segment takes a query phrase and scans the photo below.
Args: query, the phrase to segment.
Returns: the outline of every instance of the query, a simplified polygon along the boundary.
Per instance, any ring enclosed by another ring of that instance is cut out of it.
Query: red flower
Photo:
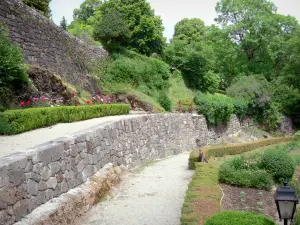
[[[21,104],[20,105],[23,107],[25,107],[25,102],[23,101],[19,103]]]
[[[31,100],[28,100],[27,103],[30,104],[31,104]]]
[[[89,100],[88,100],[85,102],[89,105],[91,105],[91,101]]]

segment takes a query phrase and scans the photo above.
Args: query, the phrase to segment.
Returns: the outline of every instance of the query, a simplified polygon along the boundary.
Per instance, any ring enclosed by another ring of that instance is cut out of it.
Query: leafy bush
[[[243,100],[243,105],[246,104],[248,105],[246,112],[250,115],[260,123],[265,126],[266,129],[273,130],[277,128],[282,121],[283,117],[282,113],[284,108],[282,104],[284,96],[280,96],[280,95],[276,89],[272,87],[271,83],[266,80],[263,76],[255,75],[243,77],[230,87],[227,90],[227,94],[233,98]],[[293,96],[294,105],[297,97]],[[285,92],[282,89],[281,92]],[[291,95],[295,93],[293,91]]]
[[[291,179],[293,176],[295,168],[295,165],[291,157],[285,152],[282,149],[278,148],[274,149],[272,148],[267,150],[266,150],[263,155],[262,160],[261,167],[273,175],[274,180],[277,182],[281,182],[285,179]]]
[[[275,222],[268,218],[262,215],[257,214],[249,212],[233,211],[223,211],[221,212],[216,214],[211,217],[207,220],[206,219],[205,225],[255,225],[275,225]]]
[[[199,114],[204,114],[209,124],[216,125],[223,123],[225,123],[229,121],[234,111],[234,106],[233,106],[231,98],[228,97],[224,95],[218,94],[206,94],[200,93],[196,96],[194,101],[197,107],[197,110]]]
[[[104,105],[80,106],[63,106],[59,107],[37,108],[33,108],[22,110],[11,110],[0,113],[0,134],[15,134],[20,133],[47,126],[53,125],[59,123],[67,123],[84,120],[106,116],[128,114],[130,109],[130,105],[112,104],[108,104]]]
[[[248,103],[245,101],[241,99],[234,99],[233,97],[232,102],[234,106],[234,114],[236,114],[240,119],[244,119],[248,112]]]
[[[28,84],[28,80],[26,68],[24,62],[23,56],[19,48],[12,43],[9,38],[7,30],[0,25],[0,105],[6,106],[11,100],[12,94],[16,92],[24,86]]]
[[[220,166],[219,173],[219,181],[222,182],[229,184],[234,185],[249,187],[263,189],[270,190],[272,187],[274,183],[273,182],[272,175],[265,171],[261,170],[255,170],[237,169],[233,166],[231,161],[226,161]]]
[[[119,56],[115,56],[117,57],[115,61],[111,63],[107,70],[105,77],[106,82],[115,83],[128,83],[137,86],[143,85],[153,92],[162,90],[166,91],[169,86],[168,78],[169,80],[169,66],[165,63],[158,59],[145,57],[134,53],[134,54],[127,56],[129,57]]]
[[[161,92],[159,96],[159,97],[158,101],[161,106],[167,111],[171,111],[171,101],[167,94],[165,92]]]
[[[292,141],[294,140],[294,137],[281,137],[277,138],[273,138],[254,141],[247,143],[231,144],[223,146],[210,146],[201,148],[201,150],[205,153],[205,157],[207,158],[216,157],[222,157],[226,155],[236,155],[256,149],[262,147],[275,144]]]

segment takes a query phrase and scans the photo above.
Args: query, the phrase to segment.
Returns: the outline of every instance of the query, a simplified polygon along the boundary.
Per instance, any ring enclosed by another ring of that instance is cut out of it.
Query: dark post
[[[284,219],[284,225],[288,225],[288,220],[286,219]]]

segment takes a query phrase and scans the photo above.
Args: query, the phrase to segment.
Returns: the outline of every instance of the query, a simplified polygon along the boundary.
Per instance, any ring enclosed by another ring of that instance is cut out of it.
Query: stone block
[[[15,186],[17,186],[24,182],[25,180],[25,173],[23,171],[19,170],[12,170],[8,172],[9,181]]]
[[[46,181],[50,178],[51,174],[51,171],[47,166],[43,168],[41,172],[40,176],[42,180]]]
[[[39,191],[39,183],[36,182],[30,179],[29,179],[27,184],[28,188],[28,190],[27,191],[30,196],[37,196],[37,195]]]
[[[59,162],[53,162],[48,165],[51,172],[51,176],[53,176],[58,173],[61,169],[61,166]]]
[[[41,180],[39,183],[39,191],[42,191],[47,190],[48,186],[47,188],[47,183],[45,181]]]
[[[27,215],[27,214],[29,210],[29,203],[27,199],[25,199],[18,201],[13,207],[13,211],[15,216],[15,220],[18,221],[24,216]]]
[[[48,181],[46,182],[48,190],[49,189],[55,190],[58,183],[56,177],[50,177]]]

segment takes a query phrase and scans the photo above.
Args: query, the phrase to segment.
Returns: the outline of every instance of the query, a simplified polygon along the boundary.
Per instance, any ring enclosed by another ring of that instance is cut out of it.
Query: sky
[[[165,27],[164,36],[170,39],[173,35],[174,31],[174,27],[177,22],[184,18],[194,18],[194,17],[202,19],[206,25],[210,25],[214,23],[214,18],[216,17],[215,8],[216,4],[219,0],[148,0],[155,11],[156,15],[161,16]],[[80,4],[85,0],[52,0],[50,4],[53,19],[56,24],[59,24],[64,15],[69,24],[73,19],[73,10],[80,7]],[[295,17],[300,21],[300,0],[272,0],[278,8],[278,13],[286,15],[291,15]]]

